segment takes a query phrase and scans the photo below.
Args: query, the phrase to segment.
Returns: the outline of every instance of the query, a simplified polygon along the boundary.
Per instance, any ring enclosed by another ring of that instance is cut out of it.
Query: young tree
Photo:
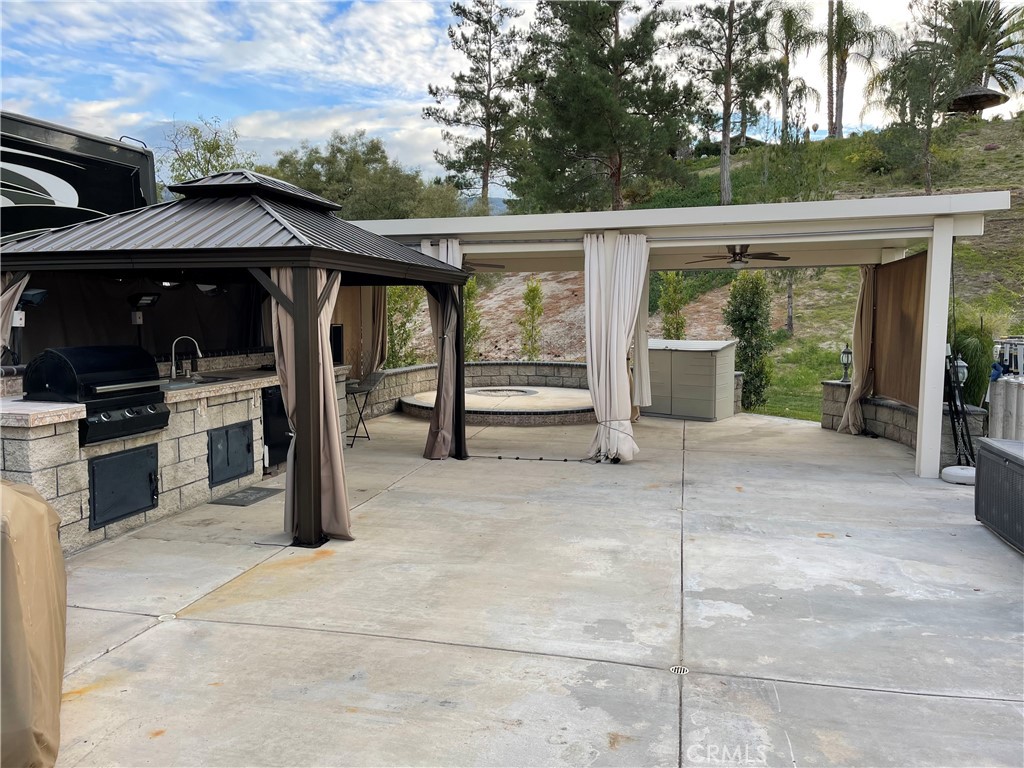
[[[463,311],[465,360],[470,361],[478,360],[480,356],[478,345],[483,335],[482,317],[477,301],[479,293],[479,286],[475,274],[466,283],[463,295]]]
[[[674,159],[688,141],[687,98],[659,57],[671,42],[668,35],[676,19],[657,2],[644,12],[636,5],[617,0],[555,2],[543,0],[538,4],[538,19],[531,31],[528,75],[532,99],[528,106],[535,127],[529,133],[531,142],[516,168],[513,190],[519,198],[529,200],[534,211],[624,209],[624,189],[638,177],[675,178],[682,170]],[[629,13],[639,14],[628,25],[625,19]]]
[[[767,270],[767,276],[769,281],[776,290],[785,287],[787,295],[787,313],[785,329],[791,337],[794,332],[794,300],[795,286],[800,283],[818,279],[824,274],[825,268],[784,268]]]
[[[771,334],[771,290],[763,273],[758,271],[743,271],[733,281],[728,301],[722,315],[738,340],[736,354],[736,367],[743,372],[742,404],[744,409],[754,409],[767,403],[767,390],[770,385],[772,376],[772,362],[769,356],[772,347]]]
[[[387,355],[384,367],[390,369],[404,367],[417,364],[418,359],[412,346],[414,320],[424,296],[422,286],[388,286],[387,291],[388,312],[387,317]]]
[[[540,320],[543,313],[543,294],[540,280],[532,276],[528,281],[523,294],[524,313],[518,320],[521,330],[521,354],[523,359],[531,361],[539,359],[541,354],[540,341]]]
[[[688,57],[686,65],[721,108],[720,199],[720,204],[727,205],[732,203],[731,164],[731,139],[734,111],[737,105],[738,83],[742,83],[744,75],[763,67],[765,63],[767,16],[763,0],[729,0],[725,2],[701,3],[687,10],[686,15],[689,25],[680,36]]]
[[[163,151],[160,162],[161,168],[167,171],[170,183],[180,183],[188,180],[238,168],[253,169],[257,159],[256,153],[242,150],[238,147],[239,137],[237,130],[229,123],[224,124],[219,117],[205,118],[200,115],[195,122],[173,122],[165,132],[164,137],[169,146]]]
[[[489,213],[490,187],[501,179],[507,164],[507,155],[513,129],[511,112],[519,34],[508,22],[522,15],[523,11],[504,6],[497,0],[470,0],[469,4],[453,3],[450,10],[460,21],[447,30],[453,48],[466,56],[470,71],[452,74],[453,86],[429,86],[428,91],[438,105],[423,109],[423,117],[443,125],[442,137],[451,149],[448,153],[435,151],[435,158],[444,168],[462,177],[472,177],[480,192],[481,205],[485,213]],[[456,106],[447,110],[443,105],[453,100]]]
[[[684,293],[684,277],[681,272],[671,271],[662,272],[662,285],[659,300],[659,308],[662,314],[663,332],[663,339],[685,339],[686,319],[682,311],[686,301]]]
[[[802,77],[794,77],[791,70],[794,59],[812,50],[821,41],[821,35],[812,25],[813,12],[810,6],[804,3],[782,2],[775,8],[768,30],[768,40],[775,58],[775,81],[772,89],[779,99],[781,115],[780,141],[788,144],[798,133],[798,127],[793,124],[791,113],[791,105],[802,105],[809,98],[820,101],[818,94]]]
[[[937,125],[955,97],[976,78],[976,61],[973,57],[958,60],[953,49],[942,42],[949,29],[944,25],[951,6],[943,0],[913,0],[910,5],[913,21],[888,65],[871,78],[866,89],[869,104],[882,107],[896,118],[897,124],[889,128],[887,134],[904,136],[915,149],[912,164],[921,169],[926,194],[933,194],[934,148]]]

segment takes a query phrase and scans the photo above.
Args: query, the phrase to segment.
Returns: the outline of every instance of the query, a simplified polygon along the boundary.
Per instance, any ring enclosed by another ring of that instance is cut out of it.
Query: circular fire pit
[[[554,387],[525,387],[507,386],[474,387],[465,389],[467,425],[497,425],[528,426],[593,423],[595,418],[589,390]],[[420,418],[429,419],[432,414],[436,391],[430,390],[401,398],[401,411]]]

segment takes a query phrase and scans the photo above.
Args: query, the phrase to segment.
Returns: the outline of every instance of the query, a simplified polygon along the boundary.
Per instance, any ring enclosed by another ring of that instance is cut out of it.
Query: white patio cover
[[[649,260],[649,246],[645,235],[620,235],[615,238],[614,250],[609,252],[603,235],[586,234],[584,238],[587,353],[587,374],[598,426],[589,450],[589,456],[630,462],[639,451],[633,436],[631,421],[631,393],[626,359],[635,326]]]
[[[319,315],[319,337],[321,420],[320,428],[321,440],[320,470],[321,478],[321,522],[323,531],[328,537],[352,540],[347,492],[335,377],[330,346],[330,323],[339,289],[337,281]],[[297,404],[297,398],[294,390],[295,370],[294,318],[271,296],[271,307],[276,366],[289,424],[294,432]],[[295,442],[293,438],[288,450],[284,520],[284,532],[296,536],[297,526],[294,505],[294,460]],[[289,299],[294,298],[293,273],[289,267],[273,267],[271,271],[271,278]],[[317,295],[322,293],[327,283],[327,270],[317,269]]]

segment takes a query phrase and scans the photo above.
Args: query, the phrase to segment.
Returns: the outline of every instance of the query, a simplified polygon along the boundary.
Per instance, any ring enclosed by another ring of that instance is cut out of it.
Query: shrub
[[[387,291],[388,315],[388,341],[385,368],[398,368],[417,364],[418,359],[412,346],[413,332],[413,321],[419,309],[424,293],[420,286],[388,286]]]
[[[682,311],[685,301],[683,293],[684,283],[683,275],[679,272],[664,272],[663,276],[662,287],[660,294],[659,307],[663,317],[663,338],[668,339],[685,339],[686,319]]]
[[[540,356],[540,319],[543,313],[541,281],[534,277],[530,277],[523,294],[524,312],[518,321],[521,329],[521,355],[524,360],[538,360]]]
[[[738,340],[736,355],[736,367],[744,373],[742,399],[743,409],[753,409],[765,404],[772,375],[772,362],[769,357],[772,346],[771,333],[771,291],[764,273],[748,271],[740,273],[733,283],[723,315],[733,334]]]
[[[980,318],[977,322],[958,320],[955,329],[955,337],[951,337],[951,347],[954,355],[959,354],[968,366],[968,377],[964,385],[964,398],[968,404],[980,406],[987,391],[992,361],[992,352],[994,341],[992,330],[985,326],[984,319]]]

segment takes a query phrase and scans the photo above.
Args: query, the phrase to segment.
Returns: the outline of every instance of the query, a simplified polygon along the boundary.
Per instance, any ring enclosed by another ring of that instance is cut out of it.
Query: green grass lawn
[[[831,348],[831,343],[815,339],[804,338],[800,339],[787,339],[780,344],[780,348],[785,344],[786,350],[774,357],[774,371],[772,383],[768,389],[768,404],[752,412],[798,419],[821,421],[822,380],[839,379],[842,373],[838,352]]]

